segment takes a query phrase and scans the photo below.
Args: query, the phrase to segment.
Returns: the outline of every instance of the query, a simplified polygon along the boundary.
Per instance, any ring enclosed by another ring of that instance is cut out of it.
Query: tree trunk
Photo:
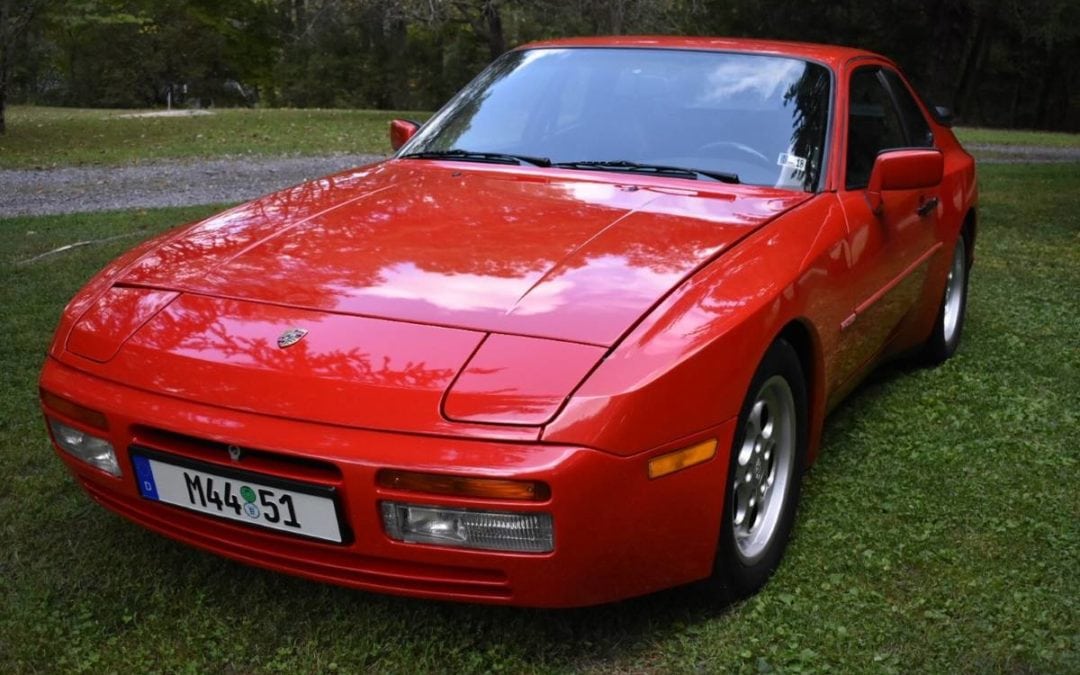
[[[482,11],[490,54],[492,60],[503,54],[506,50],[506,45],[501,14],[495,1],[490,0],[485,3]]]
[[[15,51],[15,42],[23,36],[30,26],[42,4],[40,0],[20,0],[17,4],[8,0],[0,0],[0,134],[6,133],[6,101]]]
[[[927,14],[936,9],[933,20],[932,43],[938,46],[934,55],[928,59],[928,65],[923,76],[923,91],[930,94],[934,102],[952,102],[952,91],[938,83],[947,82],[956,76],[952,64],[961,56],[956,47],[957,37],[965,34],[970,23],[966,7],[959,7],[955,2],[940,1],[930,3]]]
[[[1020,106],[1024,92],[1023,81],[1017,80],[1014,89],[1008,115],[1008,127],[1013,128],[1018,127],[1018,118]]]
[[[978,16],[976,20],[975,35],[971,48],[966,57],[954,98],[953,108],[958,117],[970,113],[970,103],[974,93],[976,82],[991,41],[991,29],[992,17]]]
[[[386,32],[387,52],[387,61],[386,68],[388,76],[388,98],[389,106],[393,109],[401,109],[405,107],[408,94],[408,73],[407,50],[408,25],[401,17],[392,17],[389,21]]]
[[[609,30],[611,35],[621,35],[623,32],[624,22],[626,11],[626,0],[617,0],[610,3],[609,18]]]
[[[3,0],[0,0],[0,135],[6,134],[6,122],[5,118],[8,72],[8,51],[9,41],[12,29],[8,3]]]
[[[307,29],[306,23],[305,0],[293,0],[293,13],[294,37],[300,38]]]
[[[1060,65],[1057,49],[1050,47],[1047,65],[1043,70],[1037,100],[1035,118],[1036,122],[1035,127],[1041,129],[1052,129],[1051,119],[1051,102],[1053,95],[1053,89],[1062,81]]]

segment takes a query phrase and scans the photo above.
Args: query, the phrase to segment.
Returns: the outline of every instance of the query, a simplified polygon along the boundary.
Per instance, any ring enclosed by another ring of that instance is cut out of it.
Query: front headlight
[[[119,476],[121,472],[114,449],[110,442],[103,438],[98,437],[67,425],[53,418],[48,418],[48,423],[57,444],[64,450],[75,457],[112,475]]]
[[[535,553],[546,553],[553,550],[553,525],[551,514],[457,509],[417,505],[394,502],[382,502],[381,509],[386,533],[393,539],[407,542],[490,550]]]

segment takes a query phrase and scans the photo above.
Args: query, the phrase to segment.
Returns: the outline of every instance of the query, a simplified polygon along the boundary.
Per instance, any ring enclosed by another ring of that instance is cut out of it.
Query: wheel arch
[[[807,413],[808,427],[808,451],[807,464],[813,461],[818,453],[823,425],[825,404],[824,359],[819,337],[812,324],[806,318],[798,317],[789,320],[780,330],[774,340],[783,339],[793,347],[798,357],[805,381],[808,409]]]

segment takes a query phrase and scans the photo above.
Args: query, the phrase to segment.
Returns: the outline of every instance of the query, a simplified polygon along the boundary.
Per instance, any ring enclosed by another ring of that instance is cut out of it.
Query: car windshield
[[[545,48],[510,52],[499,58],[447,104],[398,155],[513,162],[516,155],[525,163],[562,165],[585,170],[638,171],[810,191],[817,190],[822,168],[830,98],[830,76],[825,67],[794,58],[744,53],[632,48]]]

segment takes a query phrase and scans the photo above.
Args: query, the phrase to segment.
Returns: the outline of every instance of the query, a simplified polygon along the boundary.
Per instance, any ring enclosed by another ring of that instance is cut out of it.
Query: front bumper
[[[504,442],[392,433],[303,422],[208,406],[134,389],[92,376],[48,358],[41,377],[42,388],[106,414],[123,475],[114,477],[58,452],[84,489],[104,507],[165,536],[242,562],[318,580],[367,590],[428,598],[541,607],[585,606],[640,595],[709,576],[717,542],[733,420],[691,438],[627,458],[592,449],[539,443]],[[339,494],[343,517],[353,536],[347,544],[322,543],[206,516],[142,498],[135,484],[127,448],[138,444],[228,467],[333,486]],[[553,514],[556,550],[545,555],[459,549],[393,541],[384,533],[379,505],[382,500],[500,510],[541,511]],[[551,497],[542,503],[465,498],[393,490],[376,486],[375,473],[383,467],[455,474],[541,480],[551,487]],[[650,481],[646,464],[651,457],[707,437],[718,438],[720,450],[711,461]],[[264,451],[235,463],[214,448],[225,443]]]

